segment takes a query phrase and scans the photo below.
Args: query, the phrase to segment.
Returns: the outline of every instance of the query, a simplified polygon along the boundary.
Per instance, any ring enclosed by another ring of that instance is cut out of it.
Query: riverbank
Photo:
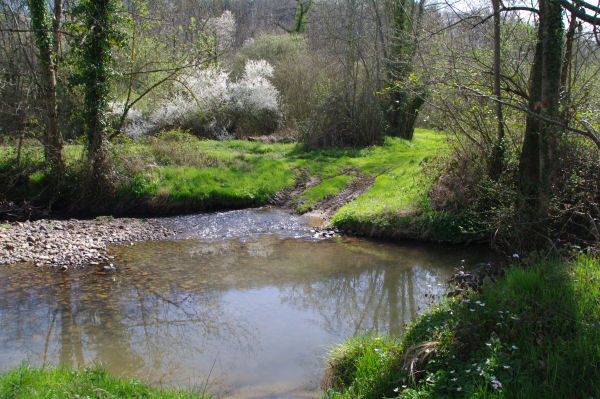
[[[103,368],[88,368],[81,370],[47,368],[37,369],[26,366],[20,366],[0,375],[0,397],[16,399],[43,398],[136,398],[159,399],[203,399],[209,397],[200,392],[187,392],[180,390],[156,389],[133,379],[124,379],[112,377]]]
[[[481,292],[445,301],[412,323],[400,339],[377,336],[365,336],[352,338],[332,350],[324,383],[327,390],[326,398],[436,398],[440,397],[481,398],[587,398],[600,396],[600,308],[597,301],[600,296],[600,260],[597,256],[582,255],[569,261],[543,260],[527,267],[515,264],[498,283],[485,285]]]
[[[427,204],[427,195],[431,182],[420,172],[429,161],[445,153],[448,146],[444,134],[418,128],[412,141],[386,137],[383,145],[362,148],[307,150],[297,143],[267,143],[244,141],[222,141],[201,140],[179,131],[168,132],[142,143],[115,144],[112,149],[116,182],[114,192],[105,194],[106,198],[82,198],[78,176],[83,147],[75,145],[67,147],[67,166],[72,180],[68,180],[57,190],[60,201],[55,200],[52,210],[62,217],[90,217],[102,215],[148,217],[180,214],[214,210],[237,209],[272,204],[299,213],[309,213],[331,222],[332,226],[361,235],[441,241],[465,241],[471,238],[462,236],[457,223],[446,223],[442,229],[436,227],[441,219]],[[26,147],[19,165],[14,164],[15,150],[4,146],[0,152],[0,180],[8,188],[7,199],[17,202],[27,201],[30,206],[34,197],[40,205],[48,201],[48,178],[42,168],[40,147]]]

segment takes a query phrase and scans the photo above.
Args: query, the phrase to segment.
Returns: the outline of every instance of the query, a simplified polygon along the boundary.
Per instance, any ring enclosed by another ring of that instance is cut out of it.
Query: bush
[[[369,82],[362,82],[361,87],[354,88],[342,85],[334,85],[325,89],[319,97],[304,128],[303,139],[306,144],[312,147],[347,146],[362,146],[380,143],[386,130],[385,116],[381,110],[375,89]]]
[[[583,248],[595,245],[600,241],[600,163],[597,149],[588,143],[577,139],[564,139],[554,154],[555,160],[551,204],[549,216],[534,225],[523,223],[520,211],[519,170],[518,153],[513,150],[506,154],[504,168],[497,180],[489,177],[486,162],[487,156],[471,146],[459,145],[463,149],[454,151],[450,157],[435,167],[429,166],[428,174],[437,175],[429,193],[429,203],[435,211],[444,212],[458,219],[469,218],[473,223],[463,232],[489,238],[494,246],[512,252],[524,253],[530,250],[556,249],[574,245]]]
[[[289,126],[294,127],[307,119],[311,110],[310,103],[314,95],[317,85],[331,75],[324,60],[309,49],[306,39],[299,35],[292,35],[262,34],[244,45],[231,61],[232,76],[242,76],[244,65],[250,60],[265,60],[274,66],[273,75],[271,80],[273,84],[281,94],[282,102],[285,106],[283,110],[285,121]]]
[[[220,139],[268,134],[273,132],[280,126],[281,118],[279,93],[269,80],[274,72],[272,66],[264,60],[246,62],[244,73],[240,79],[232,81],[228,72],[216,67],[193,70],[178,82],[177,90],[170,98],[158,103],[153,112],[144,115],[132,109],[124,130],[131,138],[175,128],[182,128],[198,136]]]

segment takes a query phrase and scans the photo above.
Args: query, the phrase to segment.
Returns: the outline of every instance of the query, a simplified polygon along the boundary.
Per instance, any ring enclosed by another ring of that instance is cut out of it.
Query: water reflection
[[[158,384],[203,386],[208,375],[210,391],[239,397],[287,397],[306,397],[318,384],[322,357],[326,347],[349,335],[364,331],[400,334],[405,324],[415,318],[436,295],[441,295],[453,264],[467,255],[455,249],[393,245],[349,238],[317,242],[270,235],[260,235],[213,242],[191,240],[144,243],[116,250],[117,273],[106,274],[93,269],[60,273],[23,266],[0,268],[0,369],[6,369],[26,359],[35,364],[49,363],[76,366],[101,363],[117,374],[137,377]],[[478,254],[470,253],[472,259],[477,260]]]

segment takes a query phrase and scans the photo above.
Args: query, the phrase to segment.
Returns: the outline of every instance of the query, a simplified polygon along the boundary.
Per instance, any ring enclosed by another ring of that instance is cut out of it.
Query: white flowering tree
[[[125,129],[129,136],[138,137],[146,133],[154,133],[168,128],[179,127],[190,130],[196,134],[221,139],[258,134],[272,133],[280,124],[282,117],[280,109],[280,94],[269,79],[273,77],[273,67],[265,60],[250,61],[246,63],[243,76],[238,80],[232,81],[229,72],[215,66],[202,69],[192,69],[177,79],[177,91],[168,98],[158,103],[152,112],[143,116],[134,110],[135,120],[130,120]]]

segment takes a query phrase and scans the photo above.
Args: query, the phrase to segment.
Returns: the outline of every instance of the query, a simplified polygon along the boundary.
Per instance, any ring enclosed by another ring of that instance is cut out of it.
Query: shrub
[[[253,134],[270,134],[279,127],[281,119],[279,93],[269,80],[274,72],[270,64],[263,60],[247,62],[243,76],[236,81],[232,81],[228,72],[216,67],[192,70],[184,77],[178,81],[177,90],[171,97],[158,103],[153,112],[143,115],[133,109],[124,130],[129,136],[136,137],[147,134],[155,134],[166,129],[179,128],[187,130],[198,136],[222,139],[247,136]]]
[[[285,34],[281,35],[275,34],[262,34],[244,45],[231,61],[232,76],[239,76],[243,75],[244,65],[250,60],[265,60],[273,66],[273,75],[270,80],[281,94],[282,102],[285,106],[283,110],[285,122],[289,127],[294,127],[306,120],[311,110],[310,106],[317,84],[335,75],[328,70],[327,63],[323,62],[323,58],[319,56],[309,49],[306,39],[302,36]]]
[[[380,143],[386,130],[386,124],[374,87],[368,81],[362,81],[359,87],[352,87],[351,84],[333,85],[325,89],[319,97],[304,128],[303,137],[306,144],[313,147],[344,146],[362,146]]]

